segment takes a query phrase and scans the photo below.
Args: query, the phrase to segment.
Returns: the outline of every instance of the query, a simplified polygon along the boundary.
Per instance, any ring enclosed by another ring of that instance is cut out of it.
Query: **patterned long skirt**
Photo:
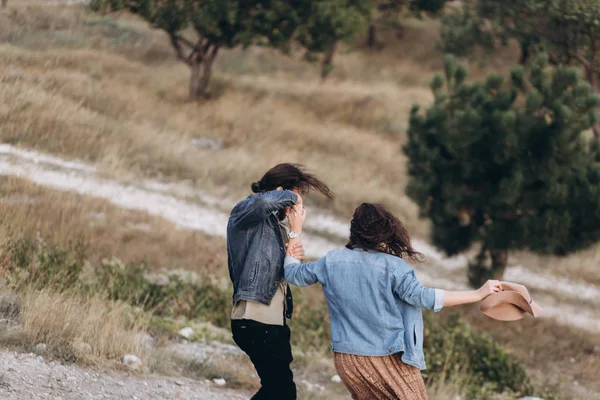
[[[399,354],[381,357],[353,355],[353,354],[334,353],[334,360],[336,369],[341,379],[355,400],[398,400],[428,400],[427,394],[424,382],[419,369],[402,362]]]

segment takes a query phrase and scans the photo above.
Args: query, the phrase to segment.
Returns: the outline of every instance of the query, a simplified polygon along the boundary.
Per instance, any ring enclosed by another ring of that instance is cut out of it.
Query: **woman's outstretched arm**
[[[456,306],[457,305],[474,303],[482,300],[491,294],[497,292],[502,291],[502,287],[500,281],[496,280],[488,280],[485,284],[478,289],[469,291],[444,291],[444,307]]]
[[[424,287],[418,280],[414,270],[412,270],[405,274],[400,276],[395,276],[394,291],[403,301],[420,308],[431,309],[437,312],[441,310],[442,308],[464,304],[474,303],[482,300],[489,295],[502,290],[500,282],[491,280],[485,283],[480,289],[468,291],[449,291]]]

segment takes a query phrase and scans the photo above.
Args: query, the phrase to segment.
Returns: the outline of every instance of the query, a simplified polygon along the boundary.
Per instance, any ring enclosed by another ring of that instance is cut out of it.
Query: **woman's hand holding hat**
[[[481,286],[477,291],[478,295],[480,296],[480,300],[482,300],[494,293],[500,292],[503,290],[501,282],[497,280],[489,280]]]

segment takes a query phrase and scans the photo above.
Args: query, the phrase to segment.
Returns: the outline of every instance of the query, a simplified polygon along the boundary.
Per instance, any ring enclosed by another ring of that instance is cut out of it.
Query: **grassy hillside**
[[[353,52],[338,55],[330,81],[320,83],[318,67],[301,61],[300,55],[285,56],[264,48],[225,51],[219,56],[211,89],[214,98],[201,104],[186,102],[188,69],[176,61],[165,36],[129,14],[103,16],[89,13],[85,7],[50,7],[31,0],[13,1],[7,10],[0,11],[0,142],[35,149],[70,159],[81,159],[97,166],[105,177],[131,183],[149,177],[166,182],[183,182],[219,197],[238,198],[248,192],[249,184],[276,162],[291,161],[306,164],[330,184],[339,197],[330,203],[316,197],[310,202],[347,219],[360,200],[384,202],[405,221],[412,234],[427,237],[427,224],[417,218],[417,207],[405,196],[405,158],[401,151],[411,104],[430,102],[429,81],[442,65],[442,55],[435,51],[437,28],[435,21],[407,20],[401,33],[391,29],[380,33],[384,48],[368,51],[359,43]],[[2,177],[0,181],[0,211],[4,225],[33,239],[38,234],[61,247],[82,240],[87,244],[86,258],[92,265],[115,256],[127,263],[146,261],[153,272],[163,269],[184,268],[217,285],[227,288],[226,262],[223,239],[181,229],[166,220],[140,212],[121,209],[101,200],[37,186],[23,179]],[[531,321],[520,331],[507,330],[464,309],[468,319],[476,326],[489,331],[523,359],[538,381],[562,388],[564,398],[579,399],[573,381],[600,391],[600,366],[595,348],[600,346],[600,337],[557,326],[551,321]],[[538,271],[548,271],[600,284],[600,249],[593,249],[566,259],[542,258],[523,253],[512,259]],[[506,70],[516,58],[510,47],[480,61],[470,62],[474,77],[481,77],[488,70]],[[192,145],[193,138],[219,139],[224,143],[221,150],[199,149]],[[306,292],[306,306],[323,304],[318,289]],[[311,368],[331,371],[317,361]],[[450,398],[441,387],[439,399]],[[536,341],[523,333],[535,331]]]

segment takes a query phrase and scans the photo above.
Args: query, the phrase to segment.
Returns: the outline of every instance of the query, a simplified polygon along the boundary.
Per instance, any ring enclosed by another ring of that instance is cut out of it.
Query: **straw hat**
[[[526,287],[519,284],[508,282],[501,282],[503,291],[494,293],[482,300],[480,304],[480,311],[490,317],[502,321],[513,321],[522,319],[528,313],[537,318],[542,312],[542,308],[533,301]]]

